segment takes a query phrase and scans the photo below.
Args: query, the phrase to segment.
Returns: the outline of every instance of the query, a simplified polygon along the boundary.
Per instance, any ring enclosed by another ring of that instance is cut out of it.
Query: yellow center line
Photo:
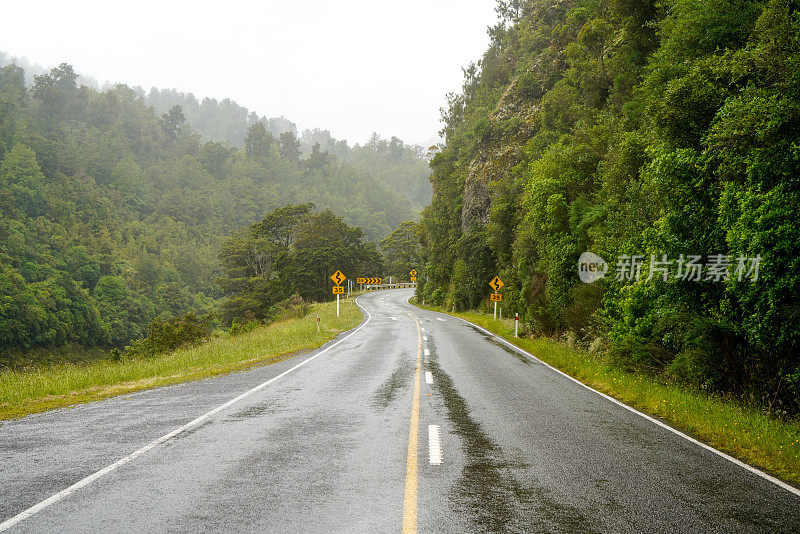
[[[421,370],[422,338],[420,325],[416,318],[409,314],[416,324],[418,332],[418,348],[410,424],[407,458],[403,513],[402,530],[404,534],[417,532],[417,492],[418,434],[420,403],[420,378]]]

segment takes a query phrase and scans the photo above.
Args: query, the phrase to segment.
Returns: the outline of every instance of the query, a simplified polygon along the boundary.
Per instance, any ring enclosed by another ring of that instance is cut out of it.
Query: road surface
[[[371,293],[358,299],[368,318],[360,327],[319,350],[274,365],[207,380],[156,389],[3,423],[0,427],[0,519],[10,532],[398,532],[403,528],[425,532],[800,532],[800,497],[573,382],[536,360],[531,360],[462,320],[408,306],[409,289]],[[243,398],[213,413],[215,409],[250,390]],[[173,432],[199,417],[199,421],[184,431]]]

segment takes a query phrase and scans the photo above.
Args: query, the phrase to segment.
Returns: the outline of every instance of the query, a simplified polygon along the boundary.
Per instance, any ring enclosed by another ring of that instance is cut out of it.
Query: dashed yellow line
[[[416,324],[418,332],[418,348],[414,386],[414,390],[411,411],[405,483],[402,530],[404,534],[417,533],[417,491],[418,483],[417,476],[418,454],[418,434],[420,403],[420,386],[422,343],[422,337],[420,325],[416,318],[409,314]]]

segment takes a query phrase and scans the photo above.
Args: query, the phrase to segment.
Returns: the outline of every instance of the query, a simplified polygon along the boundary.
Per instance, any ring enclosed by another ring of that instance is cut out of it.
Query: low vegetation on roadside
[[[658,419],[714,447],[795,485],[800,485],[800,422],[793,418],[779,418],[734,399],[691,389],[682,384],[667,381],[643,372],[627,371],[612,365],[605,354],[589,352],[578,347],[572,348],[566,343],[546,338],[514,338],[514,320],[496,320],[482,312],[450,313],[489,330],[587,385]],[[424,305],[424,309],[445,312],[443,308]]]
[[[0,373],[0,420],[14,418],[51,409],[110,397],[152,387],[194,380],[285,360],[299,352],[317,348],[342,332],[358,325],[363,316],[354,300],[342,303],[340,317],[336,317],[336,303],[303,304],[303,316],[296,308],[284,310],[284,318],[266,326],[250,323],[213,336],[205,330],[200,322],[177,320],[160,324],[156,339],[151,339],[149,349],[155,347],[160,339],[174,339],[159,334],[168,331],[184,331],[192,340],[176,350],[162,351],[143,350],[120,353],[114,358],[101,358],[79,363],[48,364],[19,371],[11,370]],[[317,331],[317,313],[320,318],[320,332]]]

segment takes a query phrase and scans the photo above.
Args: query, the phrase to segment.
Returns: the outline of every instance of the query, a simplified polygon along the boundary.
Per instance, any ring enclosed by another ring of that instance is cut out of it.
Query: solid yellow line
[[[422,342],[422,337],[419,322],[409,314],[416,324],[418,332],[418,348],[410,424],[407,458],[403,513],[402,530],[404,534],[417,533],[417,492],[418,434],[420,403],[420,385]]]

